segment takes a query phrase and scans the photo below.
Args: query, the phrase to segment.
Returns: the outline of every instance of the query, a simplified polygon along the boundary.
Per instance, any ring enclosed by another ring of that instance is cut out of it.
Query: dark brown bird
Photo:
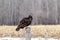
[[[31,15],[30,15],[27,17],[22,19],[18,25],[18,28],[17,26],[16,31],[20,31],[19,30],[24,28],[25,27],[29,26],[31,24],[32,20],[33,19]]]

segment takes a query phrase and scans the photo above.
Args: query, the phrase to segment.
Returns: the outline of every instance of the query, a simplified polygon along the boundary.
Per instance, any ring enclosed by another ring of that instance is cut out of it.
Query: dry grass
[[[37,25],[33,26],[29,26],[31,29],[31,33],[32,37],[41,37],[39,36],[44,37],[60,37],[60,25]],[[4,37],[8,36],[13,37],[23,37],[25,34],[25,29],[21,29],[21,30],[17,32],[16,30],[15,32],[16,26],[0,26],[0,37]]]

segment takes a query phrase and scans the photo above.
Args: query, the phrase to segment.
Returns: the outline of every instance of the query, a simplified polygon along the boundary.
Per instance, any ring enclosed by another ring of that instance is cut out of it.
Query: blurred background
[[[60,0],[0,0],[0,25],[17,25],[20,20],[25,17],[29,17],[27,16],[32,15],[33,17],[32,25],[33,25],[46,24],[44,25],[49,24],[49,25],[52,24],[60,24]]]

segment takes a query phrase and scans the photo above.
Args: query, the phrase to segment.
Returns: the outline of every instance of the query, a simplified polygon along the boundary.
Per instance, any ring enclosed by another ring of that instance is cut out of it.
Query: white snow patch
[[[7,37],[3,37],[5,38],[0,38],[0,40],[25,40],[25,38],[15,38]],[[45,40],[45,38],[38,37],[39,38],[31,38],[31,40]],[[51,38],[46,38],[48,40],[57,40],[59,39]]]

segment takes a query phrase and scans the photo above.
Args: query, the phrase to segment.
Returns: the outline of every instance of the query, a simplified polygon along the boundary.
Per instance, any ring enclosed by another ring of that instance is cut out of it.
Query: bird
[[[33,18],[30,14],[29,16],[22,19],[19,23],[16,29],[16,31],[20,31],[19,30],[24,28],[28,26],[32,23]]]

